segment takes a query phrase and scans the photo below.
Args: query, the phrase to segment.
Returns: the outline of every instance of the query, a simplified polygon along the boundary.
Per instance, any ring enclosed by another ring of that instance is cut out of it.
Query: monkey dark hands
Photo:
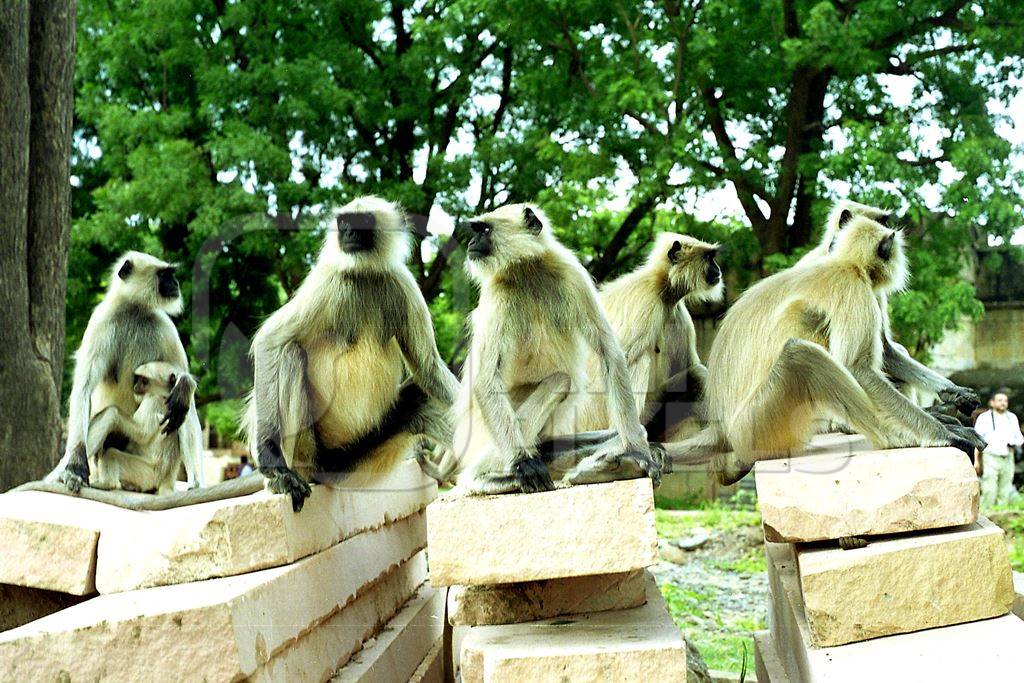
[[[171,391],[166,400],[167,411],[161,422],[164,426],[163,431],[164,434],[171,434],[178,430],[183,423],[191,405],[191,393],[185,381],[179,381]]]
[[[59,480],[73,493],[78,493],[82,487],[89,485],[90,470],[84,444],[79,444],[74,450],[65,469],[60,475]]]
[[[672,459],[668,456],[666,448],[661,443],[650,442],[649,446],[651,457],[660,470],[661,474],[667,474],[673,472],[673,466]]]
[[[974,444],[969,440],[951,431],[950,432],[950,441],[949,445],[955,447],[963,452],[973,461],[975,449]]]
[[[290,495],[294,513],[302,510],[305,500],[311,495],[311,489],[308,483],[295,471],[287,467],[272,467],[270,468],[261,468],[260,471],[268,480],[269,489],[274,493],[286,494]]]
[[[968,442],[972,448],[983,451],[987,447],[987,442],[972,428],[962,426],[963,425],[949,425],[947,428],[951,435],[952,439],[958,439]],[[973,456],[973,451],[967,454]]]
[[[954,416],[950,415],[946,410],[947,409],[945,405],[936,405],[925,409],[925,411],[945,426],[950,427],[959,427],[963,426],[960,420]]]
[[[554,484],[546,464],[536,454],[519,458],[512,466],[512,474],[521,490],[526,493],[549,491],[554,489]]]
[[[944,403],[953,405],[961,413],[968,416],[980,405],[980,400],[976,392],[969,388],[953,385],[952,387],[938,391],[938,398]]]

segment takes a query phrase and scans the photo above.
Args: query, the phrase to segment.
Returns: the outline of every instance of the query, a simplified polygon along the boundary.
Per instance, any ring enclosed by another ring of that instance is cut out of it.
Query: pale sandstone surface
[[[878,638],[839,646],[819,648],[811,647],[792,544],[766,543],[766,555],[771,601],[769,616],[771,638],[791,680],[807,683],[861,683],[869,681],[1016,681],[1024,668],[1024,621],[1010,615],[974,622]]]
[[[790,679],[787,674],[774,644],[768,631],[760,631],[754,634],[754,654],[756,679],[757,683],[790,683]]]
[[[657,560],[657,542],[653,510],[653,491],[651,481],[645,478],[610,483],[569,487],[541,493],[486,496],[442,497],[427,507],[431,583],[436,586],[497,584],[631,571],[653,565]]]
[[[293,513],[290,497],[262,491],[248,496],[159,512],[135,513],[120,524],[105,528],[99,539],[96,584],[101,594],[236,575],[294,562],[366,530],[373,529],[415,513],[436,497],[436,483],[424,475],[416,462],[411,460],[401,463],[393,472],[382,475],[350,474],[329,486],[315,485],[301,512]]]
[[[1010,565],[1002,530],[983,517],[976,523],[960,527],[881,538],[860,549],[797,547],[797,559],[803,599],[812,645],[820,647],[846,643],[1004,615],[1010,610],[1014,597]]]
[[[425,545],[425,525],[422,512],[382,528],[364,533],[293,564],[237,576],[100,596],[15,629],[0,634],[0,680],[74,680],[191,681],[235,680],[249,675],[309,629],[355,599],[363,589],[422,550]]]
[[[0,584],[0,632],[20,626],[81,602],[87,598],[66,593],[19,586]]]
[[[409,681],[427,655],[442,636],[444,628],[444,591],[436,589],[426,584],[418,592],[385,626],[375,638],[367,642],[331,680],[337,683],[377,683],[387,681]]]
[[[269,682],[316,681],[326,680],[341,667],[400,610],[427,578],[426,551],[422,551],[369,586],[353,601],[314,627],[262,665],[249,679],[255,683]]]
[[[80,595],[94,594],[97,545],[101,530],[126,523],[135,513],[101,503],[59,494],[27,491],[0,495],[0,539],[4,547],[0,555],[0,583],[10,584]]]
[[[453,586],[448,593],[448,619],[452,625],[492,625],[536,621],[563,615],[633,608],[641,605],[645,602],[646,583],[644,570],[630,572],[546,580],[490,586]]]
[[[760,462],[754,467],[758,501],[767,540],[778,542],[802,542],[842,538],[846,536],[896,533],[970,524],[978,517],[979,485],[974,469],[962,451],[951,448],[909,448],[842,455],[822,455]]]
[[[680,632],[667,612],[664,601],[652,577],[647,578],[647,602],[643,607],[528,623],[496,626],[477,626],[468,629],[461,641],[460,666],[463,683],[519,683],[523,681],[671,681],[676,683],[687,679],[686,647]]]
[[[444,683],[443,639],[439,639],[431,648],[424,659],[410,678],[408,683]]]

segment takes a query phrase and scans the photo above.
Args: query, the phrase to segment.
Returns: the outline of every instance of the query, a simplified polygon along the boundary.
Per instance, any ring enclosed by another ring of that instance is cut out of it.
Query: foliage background
[[[235,399],[248,387],[247,341],[258,324],[300,283],[318,244],[317,221],[333,206],[365,192],[399,200],[433,230],[411,264],[435,315],[441,352],[454,363],[463,351],[463,320],[474,299],[452,245],[437,227],[512,200],[537,200],[599,281],[615,276],[638,262],[658,229],[691,232],[723,242],[730,293],[795,260],[811,243],[832,199],[845,196],[902,210],[908,220],[914,277],[909,291],[893,300],[892,320],[899,338],[920,357],[963,317],[982,310],[964,273],[972,267],[973,247],[1020,227],[1021,150],[1010,141],[1006,111],[1020,91],[1024,37],[1019,4],[1010,0],[644,0],[294,0],[80,0],[67,348],[75,349],[116,256],[130,247],[162,254],[202,277],[182,278],[186,297],[199,296],[179,326],[195,363],[203,403]],[[207,418],[228,427],[230,410],[208,410]]]

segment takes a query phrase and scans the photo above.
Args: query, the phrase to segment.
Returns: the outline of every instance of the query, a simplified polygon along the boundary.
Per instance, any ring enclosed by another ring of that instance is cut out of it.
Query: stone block
[[[529,622],[565,615],[631,608],[643,605],[645,601],[646,583],[644,570],[637,570],[632,572],[546,580],[490,586],[453,586],[448,593],[448,617],[451,625],[487,625]]]
[[[384,681],[409,681],[425,658],[441,637],[444,629],[444,591],[436,589],[427,584],[392,618],[375,638],[365,643],[363,649],[354,655],[349,663],[335,674],[331,680],[337,683],[376,683]]]
[[[803,542],[841,538],[847,536],[898,533],[969,524],[977,519],[979,500],[979,487],[977,477],[968,459],[961,451],[951,448],[909,448],[840,455],[831,454],[760,462],[754,467],[757,493],[766,539],[775,542]]]
[[[434,586],[499,584],[631,571],[653,565],[657,559],[657,541],[654,521],[652,484],[648,478],[600,484],[569,487],[548,492],[528,494],[440,498],[427,508],[431,582]]]
[[[768,631],[760,631],[754,634],[754,648],[755,670],[757,683],[790,683],[790,679],[787,674],[775,646]]]
[[[687,677],[686,647],[679,630],[667,612],[664,601],[653,579],[647,578],[647,603],[642,607],[520,624],[471,627],[462,640],[460,659],[462,682],[467,683],[494,683],[530,681],[685,681]]]
[[[101,529],[122,524],[136,513],[96,502],[59,494],[27,491],[0,495],[0,537],[3,543],[3,551],[0,555],[0,583],[10,584],[79,595],[95,593],[96,552]]]
[[[439,639],[432,647],[409,680],[409,683],[444,683],[443,639]]]
[[[410,459],[387,475],[350,474],[330,485],[315,486],[302,511],[294,514],[289,497],[264,491],[243,497],[159,512],[135,513],[119,524],[107,526],[99,539],[96,584],[101,594],[236,575],[287,564],[327,548],[357,534],[406,517],[424,508],[436,495],[436,483],[422,474],[419,465]]]
[[[766,550],[771,606],[769,615],[771,638],[791,680],[807,683],[861,683],[868,681],[1016,681],[1024,668],[1024,650],[1019,646],[1024,640],[1024,622],[1012,615],[829,647],[817,648],[810,645],[810,633],[805,616],[792,544],[766,543]]]
[[[298,638],[355,599],[368,586],[425,548],[425,524],[422,512],[379,529],[363,533],[293,564],[238,576],[99,596],[0,635],[0,680],[72,680],[193,681],[236,680],[249,676]]]
[[[427,572],[426,551],[421,552],[374,583],[352,602],[318,625],[261,666],[249,679],[253,683],[327,680],[340,668],[399,611],[425,581]]]
[[[1005,615],[1010,610],[1014,597],[1010,565],[1001,529],[982,517],[974,524],[934,531],[879,538],[864,548],[849,550],[797,546],[797,559],[806,617],[812,645],[822,647]]]

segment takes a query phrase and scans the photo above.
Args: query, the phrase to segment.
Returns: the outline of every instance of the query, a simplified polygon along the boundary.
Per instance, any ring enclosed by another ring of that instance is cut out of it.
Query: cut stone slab
[[[768,631],[759,631],[754,634],[754,658],[757,683],[790,683],[790,679],[787,674],[775,646]]]
[[[460,659],[462,682],[467,683],[519,683],[523,681],[673,681],[687,681],[687,664],[686,647],[680,632],[667,612],[664,601],[653,579],[647,576],[647,604],[637,608],[522,624],[471,627],[462,640]]]
[[[1013,581],[1015,596],[1012,612],[1023,620],[1024,618],[1024,573],[1018,572],[1013,572]]]
[[[977,523],[960,527],[872,540],[867,547],[851,550],[797,547],[797,559],[806,617],[812,645],[822,647],[1005,615],[1010,609],[1014,599],[1011,569],[1002,530],[983,517]]]
[[[424,659],[410,678],[408,683],[444,683],[443,639],[439,639],[431,648]]]
[[[94,594],[97,545],[101,529],[122,524],[136,513],[100,503],[59,494],[25,491],[0,495],[0,536],[4,549],[0,556],[0,583],[44,589],[77,595]]]
[[[962,452],[953,448],[909,448],[838,455],[834,454],[758,462],[755,467],[757,493],[766,539],[775,542],[804,542],[835,539],[850,536],[898,533],[970,524],[978,518],[979,484],[973,466]]]
[[[646,582],[644,570],[637,570],[632,572],[546,580],[491,586],[453,586],[448,593],[448,618],[451,625],[487,625],[529,622],[565,615],[631,608],[643,605],[646,598]]]
[[[290,498],[265,491],[243,497],[159,512],[135,513],[120,524],[105,528],[99,539],[96,585],[101,594],[236,575],[294,562],[369,529],[377,528],[415,513],[436,497],[437,483],[425,476],[416,462],[409,459],[387,475],[352,474],[329,485],[315,485],[301,512],[293,513]]]
[[[769,616],[771,634],[778,653],[791,680],[806,683],[861,683],[867,681],[1017,681],[1024,666],[1024,621],[1010,615],[974,622],[885,637],[833,647],[817,648],[811,646],[809,628],[806,621],[792,544],[766,543],[766,551],[771,607]]]
[[[652,481],[645,478],[601,484],[570,487],[542,493],[484,496],[442,497],[427,508],[431,583],[436,586],[497,584],[631,571],[653,565],[657,559],[657,540],[655,528]]]
[[[92,680],[173,681],[236,680],[254,674],[258,668],[306,632],[355,599],[368,586],[425,548],[425,524],[422,512],[380,529],[364,533],[293,564],[234,577],[99,596],[0,635],[0,680]]]
[[[249,680],[255,683],[262,682],[322,681],[327,679],[342,666],[399,611],[424,583],[427,574],[426,551],[422,551],[411,559],[390,572],[368,588],[353,602],[347,605],[261,666]]]
[[[408,681],[416,672],[420,664],[442,636],[444,625],[444,591],[425,585],[394,618],[390,620],[376,638],[366,643],[361,651],[355,654],[347,665],[337,672],[331,680],[338,683],[377,683],[383,681]]]
[[[81,602],[87,598],[71,594],[26,587],[0,584],[0,632],[15,628]]]

